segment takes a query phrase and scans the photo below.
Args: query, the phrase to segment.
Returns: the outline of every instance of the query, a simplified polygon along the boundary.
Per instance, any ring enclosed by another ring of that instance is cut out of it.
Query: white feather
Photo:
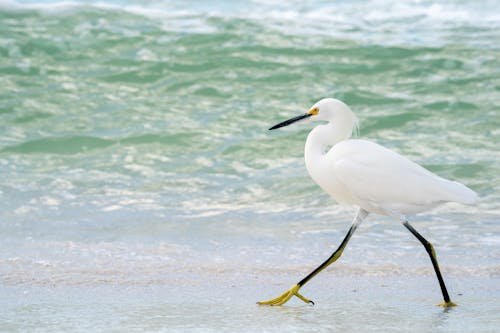
[[[315,105],[319,110],[317,119],[329,121],[327,125],[320,125],[313,129],[308,136],[305,147],[305,158],[308,171],[313,180],[336,200],[340,203],[357,205],[369,212],[387,215],[403,215],[421,212],[440,204],[452,201],[467,204],[474,204],[477,200],[477,194],[462,184],[442,178],[404,157],[378,144],[363,140],[349,139],[358,122],[351,110],[342,102],[332,99],[327,99],[319,102]],[[325,154],[323,149],[328,146],[333,147]]]

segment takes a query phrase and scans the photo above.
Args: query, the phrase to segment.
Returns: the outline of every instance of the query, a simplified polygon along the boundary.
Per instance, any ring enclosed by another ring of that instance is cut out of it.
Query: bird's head
[[[273,126],[268,130],[272,130],[283,127],[302,120],[307,119],[325,121],[336,123],[348,123],[353,127],[357,127],[358,119],[346,104],[339,100],[332,98],[324,98],[313,105],[306,113],[287,120]]]

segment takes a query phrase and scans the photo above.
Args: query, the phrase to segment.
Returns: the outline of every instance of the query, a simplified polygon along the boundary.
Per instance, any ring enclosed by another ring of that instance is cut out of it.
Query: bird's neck
[[[348,139],[351,135],[353,127],[343,126],[331,122],[325,125],[320,125],[314,128],[308,135],[305,146],[305,158],[307,169],[314,179],[313,173],[316,168],[320,167],[324,160],[324,156],[327,152],[329,148],[341,141]]]

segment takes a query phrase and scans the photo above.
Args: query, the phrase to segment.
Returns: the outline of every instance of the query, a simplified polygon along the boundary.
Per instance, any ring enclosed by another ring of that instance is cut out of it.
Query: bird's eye
[[[319,108],[315,107],[308,111],[308,114],[313,115],[317,115],[319,112]]]

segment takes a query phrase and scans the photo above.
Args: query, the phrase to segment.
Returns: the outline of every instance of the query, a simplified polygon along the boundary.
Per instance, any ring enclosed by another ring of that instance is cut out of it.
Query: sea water
[[[500,166],[500,18],[497,1],[313,1],[309,2],[251,1],[0,1],[0,332],[39,331],[230,331],[375,331],[492,332],[500,328]],[[347,103],[361,120],[359,137],[375,141],[408,157],[441,176],[464,183],[480,194],[477,207],[449,204],[410,218],[415,228],[434,244],[452,299],[461,306],[445,311],[433,305],[442,299],[426,250],[396,219],[370,215],[354,235],[341,259],[305,286],[302,293],[317,303],[313,308],[295,299],[282,308],[257,307],[254,302],[278,296],[327,258],[346,234],[356,208],[339,206],[309,179],[303,160],[303,145],[311,124],[299,124],[271,133],[267,129],[275,123],[303,113],[322,97],[336,97]]]

